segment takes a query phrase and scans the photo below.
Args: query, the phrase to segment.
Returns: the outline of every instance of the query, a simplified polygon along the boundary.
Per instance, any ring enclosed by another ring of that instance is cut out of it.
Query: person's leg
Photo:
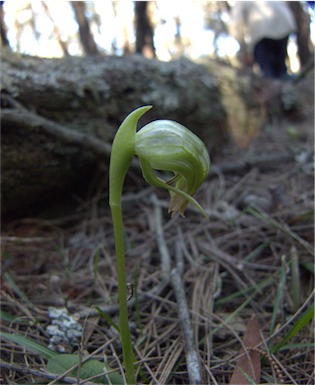
[[[274,41],[273,48],[273,59],[274,77],[279,78],[285,78],[287,75],[287,65],[286,67],[287,51],[288,37],[283,38],[285,39],[276,40]]]
[[[269,77],[274,77],[272,59],[272,51],[270,48],[271,43],[271,39],[266,38],[261,40],[255,45],[254,50],[254,60],[259,66],[264,76]]]

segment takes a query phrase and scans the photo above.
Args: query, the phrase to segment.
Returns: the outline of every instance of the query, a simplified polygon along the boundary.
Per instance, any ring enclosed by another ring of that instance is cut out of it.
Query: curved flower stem
[[[116,265],[118,280],[119,317],[119,330],[122,344],[123,358],[125,366],[126,376],[128,384],[136,384],[134,367],[135,357],[132,345],[128,319],[127,293],[126,282],[125,259],[124,243],[123,230],[122,211],[121,206],[111,206],[111,211],[112,213],[116,252]]]
[[[167,189],[171,194],[170,212],[175,213],[179,211],[184,216],[184,210],[190,202],[207,218],[207,214],[192,196],[197,190],[208,175],[210,159],[206,148],[199,138],[194,135],[185,127],[176,122],[168,121],[156,121],[148,124],[136,133],[137,123],[140,117],[153,106],[144,106],[130,113],[120,126],[115,136],[112,147],[109,171],[109,202],[112,214],[116,253],[119,307],[120,312],[119,327],[127,384],[136,385],[135,367],[135,355],[132,345],[128,319],[127,292],[122,209],[121,203],[123,186],[127,172],[134,156],[138,156],[144,177],[147,182],[155,186]],[[175,177],[170,183],[176,182],[175,186],[166,183],[155,175],[154,170],[166,170],[174,173]]]
[[[125,255],[123,230],[122,207],[121,200],[124,181],[133,157],[135,154],[135,140],[136,126],[139,118],[152,107],[150,106],[139,108],[131,113],[123,122],[117,132],[113,142],[110,162],[109,177],[109,200],[112,216],[116,254],[116,262],[118,285],[119,313],[119,328],[122,345],[123,357],[125,368],[127,383],[132,385],[136,384],[135,371],[134,366],[135,360],[135,356],[132,345],[128,319],[127,292],[126,282]]]

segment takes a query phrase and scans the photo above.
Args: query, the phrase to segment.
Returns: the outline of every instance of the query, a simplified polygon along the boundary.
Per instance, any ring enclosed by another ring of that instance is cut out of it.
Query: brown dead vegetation
[[[242,345],[242,336],[253,313],[257,317],[264,339],[259,348],[269,354],[268,348],[281,340],[312,299],[314,282],[313,245],[314,182],[313,175],[313,128],[311,124],[282,121],[264,128],[246,149],[240,150],[232,146],[217,158],[208,179],[196,196],[210,217],[209,223],[190,207],[184,220],[177,217],[170,219],[167,213],[168,193],[144,186],[137,169],[130,173],[124,197],[128,281],[134,285],[134,294],[130,301],[130,321],[136,354],[146,378],[140,381],[151,384],[191,384],[189,358],[174,280],[169,273],[173,268],[184,289],[185,299],[189,312],[189,323],[193,337],[192,349],[196,349],[203,384],[228,384],[237,362]],[[117,322],[118,312],[114,246],[110,215],[106,196],[100,191],[98,196],[83,204],[72,215],[52,220],[44,219],[24,219],[3,226],[3,242],[2,310],[16,318],[9,322],[2,320],[3,331],[25,335],[48,346],[46,327],[49,323],[47,310],[49,306],[65,307],[79,318],[85,334],[81,346],[66,346],[67,351],[91,354],[97,350],[96,358],[103,360],[105,355],[112,367],[119,370],[121,363],[121,350],[119,336],[95,310],[94,306],[98,305]],[[3,362],[2,383],[48,383],[51,379],[45,369],[45,360],[10,342],[2,341],[2,358]],[[273,358],[278,365],[285,384],[312,384],[314,354],[311,347],[296,346],[276,353]],[[261,383],[279,383],[279,378],[268,360],[262,360]],[[290,343],[301,344],[313,341],[312,325],[306,325]],[[280,271],[285,271],[285,284],[279,289]],[[279,290],[283,290],[279,308],[274,310]],[[297,275],[292,272],[292,258],[298,261]],[[274,313],[276,315],[274,327],[270,330]]]

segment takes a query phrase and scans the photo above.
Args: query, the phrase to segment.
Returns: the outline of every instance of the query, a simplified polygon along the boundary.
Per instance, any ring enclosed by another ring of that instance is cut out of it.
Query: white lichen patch
[[[78,323],[76,319],[68,313],[67,309],[63,308],[59,308],[49,307],[48,313],[51,323],[46,330],[50,336],[49,345],[48,347],[53,350],[62,353],[67,353],[72,352],[74,348],[78,346],[80,342],[82,334],[82,325]]]

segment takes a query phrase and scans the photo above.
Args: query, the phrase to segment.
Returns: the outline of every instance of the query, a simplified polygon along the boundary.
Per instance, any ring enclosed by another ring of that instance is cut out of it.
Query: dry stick
[[[102,158],[109,157],[111,150],[111,146],[103,141],[91,135],[81,133],[76,130],[68,128],[36,114],[25,108],[17,102],[6,96],[15,108],[11,109],[3,108],[1,111],[1,118],[2,124],[9,123],[29,130],[33,129],[41,131],[44,133],[61,140],[66,143],[77,145],[94,153],[95,156]]]
[[[187,366],[189,379],[189,383],[192,385],[197,384],[202,384],[201,366],[197,348],[195,344],[194,335],[190,319],[190,317],[185,291],[184,286],[181,277],[178,272],[177,268],[173,268],[171,272],[171,281],[175,294],[178,305],[178,310],[181,327],[183,333]]]
[[[177,255],[176,267],[173,268],[170,273],[171,282],[176,298],[179,317],[184,340],[187,368],[189,379],[189,383],[192,385],[202,384],[201,364],[197,348],[195,344],[193,329],[191,323],[189,311],[184,287],[180,272],[181,274],[183,269],[182,256]],[[155,210],[156,234],[159,249],[161,256],[162,269],[163,273],[169,275],[169,271],[171,264],[171,259],[163,231],[162,224],[162,212],[158,200],[154,194],[152,198]]]
[[[151,199],[154,206],[155,221],[156,229],[155,227],[156,233],[156,239],[160,254],[161,260],[161,267],[162,273],[164,278],[168,278],[169,280],[169,276],[171,269],[171,259],[167,245],[165,239],[162,226],[162,211],[158,199],[155,194],[152,194]]]
[[[254,156],[249,159],[245,159],[229,163],[222,163],[218,165],[213,164],[209,173],[210,176],[216,176],[218,172],[222,172],[225,174],[230,173],[245,172],[250,170],[255,167],[262,168],[277,168],[280,163],[285,163],[290,161],[294,161],[297,154],[292,151],[291,152],[285,153],[261,155],[262,156]]]
[[[37,129],[51,136],[70,144],[77,145],[91,152],[99,158],[103,159],[109,157],[111,150],[111,145],[89,134],[83,134],[74,129],[71,129],[57,123],[39,115],[27,109],[8,94],[2,93],[1,97],[10,108],[2,108],[0,116],[2,124],[9,123],[27,129]],[[228,173],[235,172],[243,172],[254,167],[277,167],[279,163],[283,163],[294,160],[296,154],[289,152],[285,154],[270,154],[236,162],[217,165],[212,165],[209,176],[217,176],[218,172]],[[139,169],[139,162],[135,159],[132,163],[133,167]]]

